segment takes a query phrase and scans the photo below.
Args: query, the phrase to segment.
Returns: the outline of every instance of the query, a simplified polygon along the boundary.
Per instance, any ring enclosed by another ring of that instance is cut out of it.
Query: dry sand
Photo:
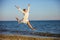
[[[58,36],[57,38],[51,37],[40,37],[38,36],[39,37],[35,36],[37,37],[33,36],[26,36],[22,35],[24,36],[20,35],[6,35],[0,34],[0,40],[60,40],[60,38]]]

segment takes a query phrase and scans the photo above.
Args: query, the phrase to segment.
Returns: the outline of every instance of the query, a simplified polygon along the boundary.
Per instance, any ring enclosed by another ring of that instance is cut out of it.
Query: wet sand
[[[10,35],[0,34],[0,40],[60,40],[60,37],[42,37],[36,36],[32,36],[20,35]]]

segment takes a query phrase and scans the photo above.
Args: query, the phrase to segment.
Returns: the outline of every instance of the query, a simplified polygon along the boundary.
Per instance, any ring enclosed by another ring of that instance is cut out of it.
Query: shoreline
[[[0,40],[60,40],[60,37],[42,37],[36,36],[24,35],[17,35],[19,34],[15,35],[15,34],[12,35],[0,34]]]

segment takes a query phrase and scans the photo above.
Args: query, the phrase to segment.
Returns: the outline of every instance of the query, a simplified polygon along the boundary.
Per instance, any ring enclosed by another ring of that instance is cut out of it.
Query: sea
[[[33,28],[35,28],[35,30],[30,29],[27,24],[21,23],[19,25],[17,21],[0,21],[0,34],[14,34],[27,35],[35,35],[40,36],[40,34],[44,33],[55,34],[59,34],[60,36],[60,20],[34,20],[30,21],[30,22]]]

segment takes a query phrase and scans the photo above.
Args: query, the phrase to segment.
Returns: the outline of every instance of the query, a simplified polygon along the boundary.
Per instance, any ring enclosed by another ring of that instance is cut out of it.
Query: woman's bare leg
[[[28,20],[27,25],[33,30],[35,30],[32,26]]]
[[[16,19],[18,22],[19,23],[22,21],[20,20],[16,17]]]

